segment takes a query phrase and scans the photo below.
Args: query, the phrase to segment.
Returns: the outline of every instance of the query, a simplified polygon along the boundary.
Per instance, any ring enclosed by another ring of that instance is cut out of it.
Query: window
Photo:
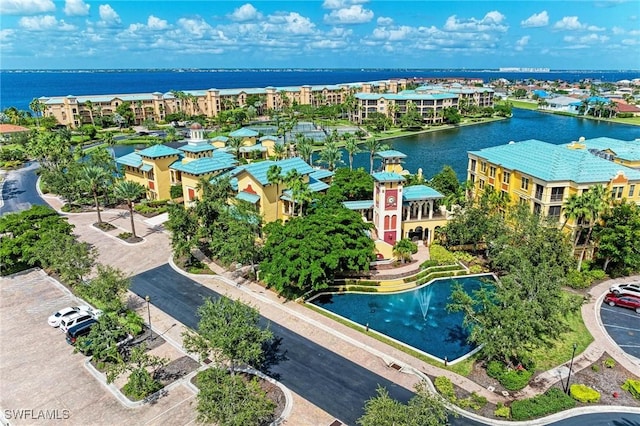
[[[533,210],[535,214],[540,214],[541,212],[541,205],[538,203],[534,203],[534,208]]]
[[[476,161],[475,159],[471,159],[470,162],[470,169],[471,171],[475,171],[476,169]]]
[[[553,202],[562,201],[563,197],[564,189],[563,187],[556,187],[551,189],[551,201]]]
[[[630,185],[629,188],[628,197],[631,198],[634,196],[635,189],[635,185]]]
[[[561,206],[550,206],[548,210],[548,217],[552,219],[558,220],[560,217],[561,210]]]
[[[528,204],[528,200],[527,199],[523,197],[519,197],[519,204],[524,205]]]
[[[485,185],[485,183],[484,179],[480,179],[479,182],[479,187],[480,189],[484,189]]]
[[[613,187],[611,195],[613,199],[620,199],[622,198],[623,192],[624,187],[618,186],[620,187]]]
[[[542,199],[544,187],[538,184],[536,184],[535,197],[536,199],[540,200]]]
[[[470,174],[470,180],[472,184],[475,183],[475,176],[474,174]]]
[[[507,171],[503,172],[503,180],[502,180],[504,184],[509,184],[510,182],[510,172],[505,172]]]
[[[481,172],[486,174],[487,165],[486,162],[481,162]]]
[[[495,178],[496,172],[496,168],[492,166],[490,168],[489,175],[490,177]]]
[[[523,177],[521,181],[521,189],[525,191],[528,191],[529,187],[529,178]]]

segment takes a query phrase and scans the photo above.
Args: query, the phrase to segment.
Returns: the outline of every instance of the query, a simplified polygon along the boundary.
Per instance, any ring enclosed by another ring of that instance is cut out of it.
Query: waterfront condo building
[[[533,211],[562,222],[567,219],[564,214],[564,203],[571,194],[579,195],[597,185],[606,186],[612,201],[628,201],[640,204],[640,146],[637,141],[623,141],[610,138],[601,138],[589,139],[581,138],[577,141],[561,145],[556,145],[536,140],[529,140],[468,152],[468,180],[473,183],[473,192],[476,197],[489,186],[507,196],[511,204],[521,203],[530,206]],[[571,230],[577,225],[571,217],[567,223]]]

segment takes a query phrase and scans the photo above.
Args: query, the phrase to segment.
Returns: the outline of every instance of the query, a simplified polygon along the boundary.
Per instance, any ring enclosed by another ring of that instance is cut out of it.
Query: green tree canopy
[[[612,275],[616,276],[629,274],[640,270],[640,207],[633,203],[625,202],[616,205],[601,217],[601,222],[595,227],[594,232],[598,247],[596,261],[600,263],[605,271],[610,269]]]
[[[341,201],[346,200],[350,201],[357,200],[363,200],[372,199],[373,195],[373,178],[364,168],[360,168],[353,170],[346,168],[338,168],[334,174],[331,187],[327,190],[327,194]]]
[[[266,225],[264,231],[267,237],[263,252],[264,258],[260,266],[261,276],[265,283],[287,297],[300,294],[310,290],[325,288],[331,283],[338,272],[359,271],[368,270],[369,264],[374,258],[374,243],[367,233],[371,226],[363,221],[358,213],[349,210],[341,206],[330,209],[319,208],[303,217],[296,217],[285,223],[274,222]]]

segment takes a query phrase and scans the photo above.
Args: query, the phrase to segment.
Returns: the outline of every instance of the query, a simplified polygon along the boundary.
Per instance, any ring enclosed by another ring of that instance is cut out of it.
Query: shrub
[[[572,384],[570,387],[570,393],[571,397],[581,402],[586,403],[592,403],[600,401],[600,393],[594,389],[590,388],[590,387],[583,384]]]
[[[433,266],[437,266],[438,264],[438,262],[432,259],[431,259],[424,261],[420,266],[421,269],[425,269]]]
[[[488,403],[487,399],[483,396],[479,395],[475,392],[472,392],[470,396],[466,398],[457,400],[456,404],[462,408],[470,408],[476,411],[480,410],[483,407]]]
[[[588,271],[592,279],[595,280],[601,280],[605,278],[606,277],[606,273],[602,270],[599,269]]]
[[[475,257],[471,254],[467,252],[461,251],[457,251],[452,253],[455,259],[459,260],[457,261],[462,261],[468,264],[475,260]]]
[[[575,407],[576,403],[574,399],[567,395],[561,390],[557,388],[551,388],[545,393],[532,398],[516,401],[511,404],[511,415],[514,420],[526,420],[543,416]]]
[[[486,371],[487,373],[490,377],[498,379],[504,370],[503,366],[500,362],[496,361],[490,361],[487,366]]]
[[[598,365],[597,364],[593,364],[591,367],[592,371],[596,372],[596,373],[600,371],[600,369]]]
[[[635,399],[640,399],[640,380],[627,379],[625,383],[622,385],[622,389],[628,391],[632,394]]]
[[[510,407],[504,406],[500,401],[497,405],[496,410],[494,410],[494,415],[497,417],[509,418],[511,413]]]
[[[487,374],[491,377],[496,378],[507,390],[514,391],[524,388],[528,383],[533,373],[531,366],[531,371],[524,369],[506,369],[504,365],[497,361],[490,361],[487,366]]]
[[[129,333],[135,336],[139,335],[143,329],[144,321],[140,315],[136,312],[132,310],[128,310],[124,316],[119,316],[118,321],[125,330]]]
[[[126,240],[132,237],[134,235],[130,232],[123,232],[119,234],[118,233],[118,238],[124,240]]]
[[[431,259],[436,261],[438,265],[447,265],[454,264],[458,261],[455,256],[445,248],[437,244],[432,244],[430,248],[430,255]]]
[[[172,185],[170,188],[170,196],[172,199],[179,198],[183,196],[183,189],[181,185]]]
[[[614,362],[616,361],[611,358],[607,358],[604,362],[604,366],[607,368],[611,368],[615,367],[616,363]]]
[[[576,270],[572,270],[567,273],[567,282],[570,287],[576,289],[581,289],[589,287],[592,283],[591,275],[587,271],[586,273]]]
[[[470,273],[473,274],[478,274],[484,272],[484,268],[480,265],[476,265],[471,265],[469,268]]]
[[[454,402],[456,401],[456,397],[454,388],[452,383],[450,379],[444,376],[437,376],[434,382],[435,387],[442,396],[449,401]]]

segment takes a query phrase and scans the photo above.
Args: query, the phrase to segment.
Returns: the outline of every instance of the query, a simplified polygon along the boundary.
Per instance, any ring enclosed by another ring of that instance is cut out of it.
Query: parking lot
[[[603,302],[600,308],[600,315],[604,326],[608,334],[616,343],[619,347],[627,353],[639,359],[640,359],[640,315],[631,309],[617,306],[610,306]]]
[[[12,425],[35,425],[56,424],[89,425],[138,424],[153,425],[168,424],[183,425],[195,422],[195,394],[183,384],[171,389],[168,395],[160,399],[153,405],[146,404],[138,408],[125,408],[107,388],[91,375],[84,364],[87,358],[77,353],[65,341],[63,332],[47,325],[47,317],[60,308],[77,304],[76,300],[40,271],[33,271],[28,273],[0,279],[0,382],[0,420]]]

